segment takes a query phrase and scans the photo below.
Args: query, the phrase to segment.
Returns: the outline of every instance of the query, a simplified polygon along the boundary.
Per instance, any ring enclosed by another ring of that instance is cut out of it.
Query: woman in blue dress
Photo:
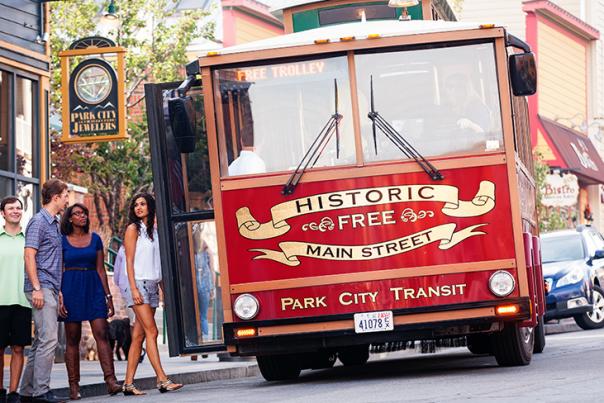
[[[100,363],[109,394],[113,395],[121,391],[121,387],[117,382],[114,371],[113,354],[108,341],[108,325],[107,318],[113,316],[114,308],[104,266],[104,253],[102,241],[98,234],[89,231],[89,211],[83,204],[76,203],[65,210],[61,223],[64,270],[62,282],[59,314],[65,325],[67,344],[65,356],[71,400],[79,400],[80,361],[79,348],[81,336],[81,325],[83,321],[89,321],[96,344]]]

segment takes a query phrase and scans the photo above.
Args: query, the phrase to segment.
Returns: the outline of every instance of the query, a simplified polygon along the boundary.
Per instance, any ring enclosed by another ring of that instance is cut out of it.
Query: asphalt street
[[[304,371],[298,380],[291,382],[265,382],[260,376],[223,381],[217,381],[185,386],[182,390],[161,396],[158,391],[150,391],[147,396],[137,398],[119,396],[84,399],[85,402],[101,402],[105,403],[130,402],[144,403],[159,401],[191,402],[224,401],[253,402],[316,402],[458,402],[462,401],[491,402],[558,402],[597,401],[602,389],[602,377],[603,369],[601,360],[604,355],[604,329],[591,331],[578,331],[547,336],[547,344],[544,352],[534,356],[530,366],[505,368],[497,366],[494,358],[489,356],[474,356],[464,348],[443,349],[434,354],[420,354],[408,351],[394,353],[372,354],[370,362],[362,367],[344,367],[337,365],[333,369],[314,371]]]

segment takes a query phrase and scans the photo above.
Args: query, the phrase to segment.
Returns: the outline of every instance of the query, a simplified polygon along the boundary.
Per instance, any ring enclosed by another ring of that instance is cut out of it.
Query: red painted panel
[[[399,309],[494,300],[498,299],[488,290],[488,281],[494,270],[483,272],[461,273],[388,280],[363,282],[260,292],[253,293],[260,303],[260,311],[255,320],[263,320],[302,317],[383,310],[394,310]],[[518,297],[517,289],[508,297]],[[515,270],[509,270],[515,276]]]
[[[514,258],[513,239],[506,165],[469,168],[442,171],[446,179],[434,182],[423,172],[317,182],[300,184],[292,196],[281,195],[282,186],[224,191],[222,195],[230,284],[347,273]]]

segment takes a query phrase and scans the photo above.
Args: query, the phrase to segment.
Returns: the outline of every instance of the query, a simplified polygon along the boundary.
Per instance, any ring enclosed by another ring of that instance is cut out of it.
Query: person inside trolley
[[[266,165],[263,159],[256,153],[256,149],[254,143],[254,129],[251,106],[247,91],[245,91],[241,104],[244,124],[241,128],[240,135],[241,150],[238,157],[229,165],[228,170],[229,176],[266,173]]]

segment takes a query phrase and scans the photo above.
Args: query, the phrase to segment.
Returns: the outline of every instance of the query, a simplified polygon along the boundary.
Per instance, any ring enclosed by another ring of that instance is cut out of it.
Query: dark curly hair
[[[72,222],[70,220],[74,208],[77,207],[84,211],[87,217],[86,223],[84,227],[84,232],[88,235],[90,227],[89,212],[88,208],[84,205],[80,203],[75,203],[68,207],[63,215],[62,215],[60,227],[61,227],[61,233],[64,235],[71,235],[74,231]]]
[[[135,224],[138,233],[140,232],[141,226],[141,220],[136,216],[134,207],[136,200],[140,198],[144,198],[147,204],[148,211],[147,222],[145,223],[146,227],[147,234],[149,239],[153,240],[154,225],[156,209],[155,204],[155,200],[151,194],[143,192],[144,193],[139,193],[133,196],[130,203],[128,216],[129,220],[128,225]]]

